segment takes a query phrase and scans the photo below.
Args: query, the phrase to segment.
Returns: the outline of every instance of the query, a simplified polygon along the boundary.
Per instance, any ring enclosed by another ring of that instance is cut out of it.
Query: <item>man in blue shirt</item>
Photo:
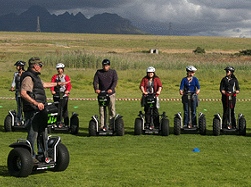
[[[180,85],[180,95],[182,95],[182,100],[184,112],[184,127],[186,127],[191,128],[192,126],[195,127],[197,126],[196,113],[196,108],[198,105],[198,99],[197,95],[198,95],[200,91],[200,87],[199,80],[194,76],[197,69],[193,66],[186,66],[187,76],[182,79]],[[189,111],[188,106],[189,108],[189,98],[191,95],[191,118],[193,119],[190,119]],[[188,122],[192,122],[192,124],[190,123]]]

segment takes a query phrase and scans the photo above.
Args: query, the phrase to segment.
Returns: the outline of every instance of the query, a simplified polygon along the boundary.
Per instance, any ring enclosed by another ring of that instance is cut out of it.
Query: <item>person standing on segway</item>
[[[64,70],[65,66],[63,63],[58,63],[56,66],[57,71],[58,73],[52,76],[51,81],[52,82],[57,82],[55,83],[62,82],[68,82],[70,83],[61,86],[59,85],[50,88],[53,96],[53,101],[56,102],[58,101],[60,104],[62,116],[64,118],[64,122],[65,126],[69,126],[68,107],[68,100],[69,96],[72,86],[70,82],[70,78],[68,75],[64,74]],[[59,124],[59,126],[60,128],[62,124]]]
[[[155,101],[155,105],[153,108],[153,118],[154,126],[157,127],[159,126],[159,114],[158,109],[160,105],[158,96],[159,96],[162,90],[162,83],[160,79],[155,73],[155,68],[151,66],[146,69],[146,76],[143,77],[140,84],[140,89],[142,93],[141,106],[144,107],[146,122],[147,126],[151,125],[150,124],[151,118],[150,109],[146,103],[145,99],[148,94],[155,94],[156,98]],[[148,128],[151,130],[155,127],[151,126]]]
[[[182,79],[180,84],[180,88],[179,92],[181,96],[182,94],[182,99],[184,114],[184,127],[192,128],[197,126],[196,109],[196,108],[198,105],[198,95],[200,92],[200,84],[198,79],[194,76],[197,69],[193,66],[187,66],[186,68],[187,76]],[[189,108],[189,97],[192,97],[190,98],[191,106],[191,118],[193,119],[190,119]],[[192,124],[188,123],[191,122]]]
[[[39,161],[34,157],[36,156],[35,151],[35,142],[37,138],[38,152],[42,150],[40,146],[42,141],[42,137],[41,135],[44,131],[46,127],[47,123],[47,114],[42,112],[37,115],[33,119],[35,112],[42,111],[47,100],[44,88],[55,87],[53,86],[66,84],[69,82],[59,82],[55,83],[47,82],[42,82],[39,76],[43,65],[42,61],[37,57],[33,57],[28,60],[29,65],[28,70],[22,74],[20,79],[21,87],[21,95],[23,107],[24,114],[26,122],[26,127],[28,132],[27,139],[31,144],[34,163],[36,163]]]
[[[118,78],[116,70],[112,69],[110,69],[110,60],[106,59],[105,58],[102,62],[102,69],[97,70],[94,76],[93,85],[93,86],[95,93],[100,94],[102,90],[103,91],[104,91],[109,95],[110,99],[109,106],[108,104],[109,117],[110,121],[116,115],[115,106],[115,99],[116,101],[115,94],[115,88],[117,85]],[[99,106],[100,120],[100,129],[103,129],[101,130],[106,131],[107,129],[105,128],[104,119],[105,118],[104,113],[104,108],[101,106]]]
[[[25,62],[20,60],[13,65],[17,67],[16,68],[17,72],[14,73],[13,80],[11,86],[10,91],[15,91],[15,97],[17,105],[17,117],[15,122],[18,126],[21,125],[22,125],[22,108],[21,104],[20,89],[20,78],[23,72],[25,72],[24,65],[25,67]]]
[[[226,71],[226,76],[222,78],[220,85],[220,91],[222,95],[222,99],[223,111],[223,127],[230,129],[232,128],[236,128],[236,123],[235,114],[234,110],[236,102],[236,95],[239,93],[240,89],[238,81],[234,74],[235,69],[231,66],[227,66],[224,70]],[[229,97],[230,96],[232,100],[231,113],[231,122],[232,126],[228,125],[227,126],[228,113],[229,105],[228,107]]]

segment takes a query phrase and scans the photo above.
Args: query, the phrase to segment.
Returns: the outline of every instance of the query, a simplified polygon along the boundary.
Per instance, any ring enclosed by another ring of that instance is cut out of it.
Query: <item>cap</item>
[[[110,65],[110,60],[106,59],[105,58],[102,62],[102,65]]]
[[[33,57],[29,59],[29,66],[33,65],[34,64],[38,64],[42,66],[43,64],[39,57]]]

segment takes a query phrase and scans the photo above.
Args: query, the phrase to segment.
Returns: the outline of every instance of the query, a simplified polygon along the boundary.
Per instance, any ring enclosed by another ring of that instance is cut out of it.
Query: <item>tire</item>
[[[96,128],[96,122],[93,120],[92,119],[89,123],[89,136],[96,136],[97,134],[97,128],[96,130],[97,126]]]
[[[124,122],[122,118],[119,118],[115,120],[115,131],[117,136],[123,136],[124,134]]]
[[[7,162],[8,166],[8,170],[11,176],[20,177],[26,177],[32,173],[33,166],[33,162],[30,151],[24,148],[19,147],[11,150],[8,156],[8,160]]]
[[[64,144],[60,143],[57,146],[56,160],[56,164],[54,168],[52,169],[57,172],[66,170],[69,164],[70,158],[68,150]]]
[[[72,116],[70,120],[70,133],[74,135],[77,135],[79,130],[79,118],[76,116]]]
[[[239,120],[239,135],[245,136],[246,134],[246,121],[244,117],[241,117]]]
[[[161,124],[161,135],[164,136],[168,136],[169,134],[169,120],[167,118],[163,118],[165,119],[162,119]]]
[[[220,134],[220,129],[221,131],[220,126],[220,120],[218,118],[214,118],[213,121],[213,135],[215,136],[219,136]]]
[[[201,135],[206,135],[206,119],[204,114],[202,114],[199,119],[199,130]]]
[[[141,118],[137,118],[135,119],[134,128],[134,134],[137,135],[141,135],[142,134],[143,120]]]
[[[10,114],[6,116],[4,122],[4,126],[5,132],[11,132],[12,130],[12,117]]]
[[[180,118],[176,117],[174,119],[174,134],[176,135],[180,135],[181,131],[181,122]]]

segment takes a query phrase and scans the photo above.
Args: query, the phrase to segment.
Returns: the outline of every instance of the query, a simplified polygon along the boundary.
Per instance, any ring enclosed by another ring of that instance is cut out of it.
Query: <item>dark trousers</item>
[[[59,102],[59,104],[57,104],[57,107],[61,107],[61,114],[59,112],[58,121],[62,120],[61,119],[61,115],[64,118],[64,124],[67,126],[69,126],[69,122],[68,111],[68,97],[63,97],[61,102],[60,99],[60,98],[56,96],[53,96],[53,101],[55,102]]]
[[[149,124],[151,123],[151,110],[153,110],[152,113],[153,120],[154,126],[157,126],[158,128],[159,124],[159,113],[157,108],[156,107],[156,106],[151,109],[150,107],[146,106],[144,107],[145,115],[146,123]]]
[[[232,96],[232,100],[230,101],[229,102],[228,96],[224,95],[222,95],[222,99],[223,111],[223,127],[227,127],[229,122],[229,106],[231,110],[230,109],[231,115],[231,123],[233,127],[237,127],[236,126],[235,111],[234,110],[236,102],[236,97],[234,96]]]
[[[43,112],[40,112],[35,115],[36,111],[31,111],[27,112],[24,112],[24,114],[26,121],[26,128],[28,132],[27,139],[31,144],[32,149],[33,153],[32,154],[34,158],[36,154],[35,151],[35,142],[37,139],[37,144],[38,152],[43,152],[43,141],[42,133],[44,132],[47,125],[47,113]]]
[[[192,125],[195,126],[197,125],[196,110],[196,109],[198,105],[198,98],[196,94],[193,94],[191,97],[192,98],[189,98],[191,96],[185,95],[183,95],[182,98],[183,108],[184,112],[184,116],[183,123],[185,126],[189,125],[190,120],[192,122],[191,126]],[[191,106],[190,104],[191,120],[190,118],[189,109],[189,102],[190,102]],[[191,101],[188,100],[191,99],[189,100]]]

